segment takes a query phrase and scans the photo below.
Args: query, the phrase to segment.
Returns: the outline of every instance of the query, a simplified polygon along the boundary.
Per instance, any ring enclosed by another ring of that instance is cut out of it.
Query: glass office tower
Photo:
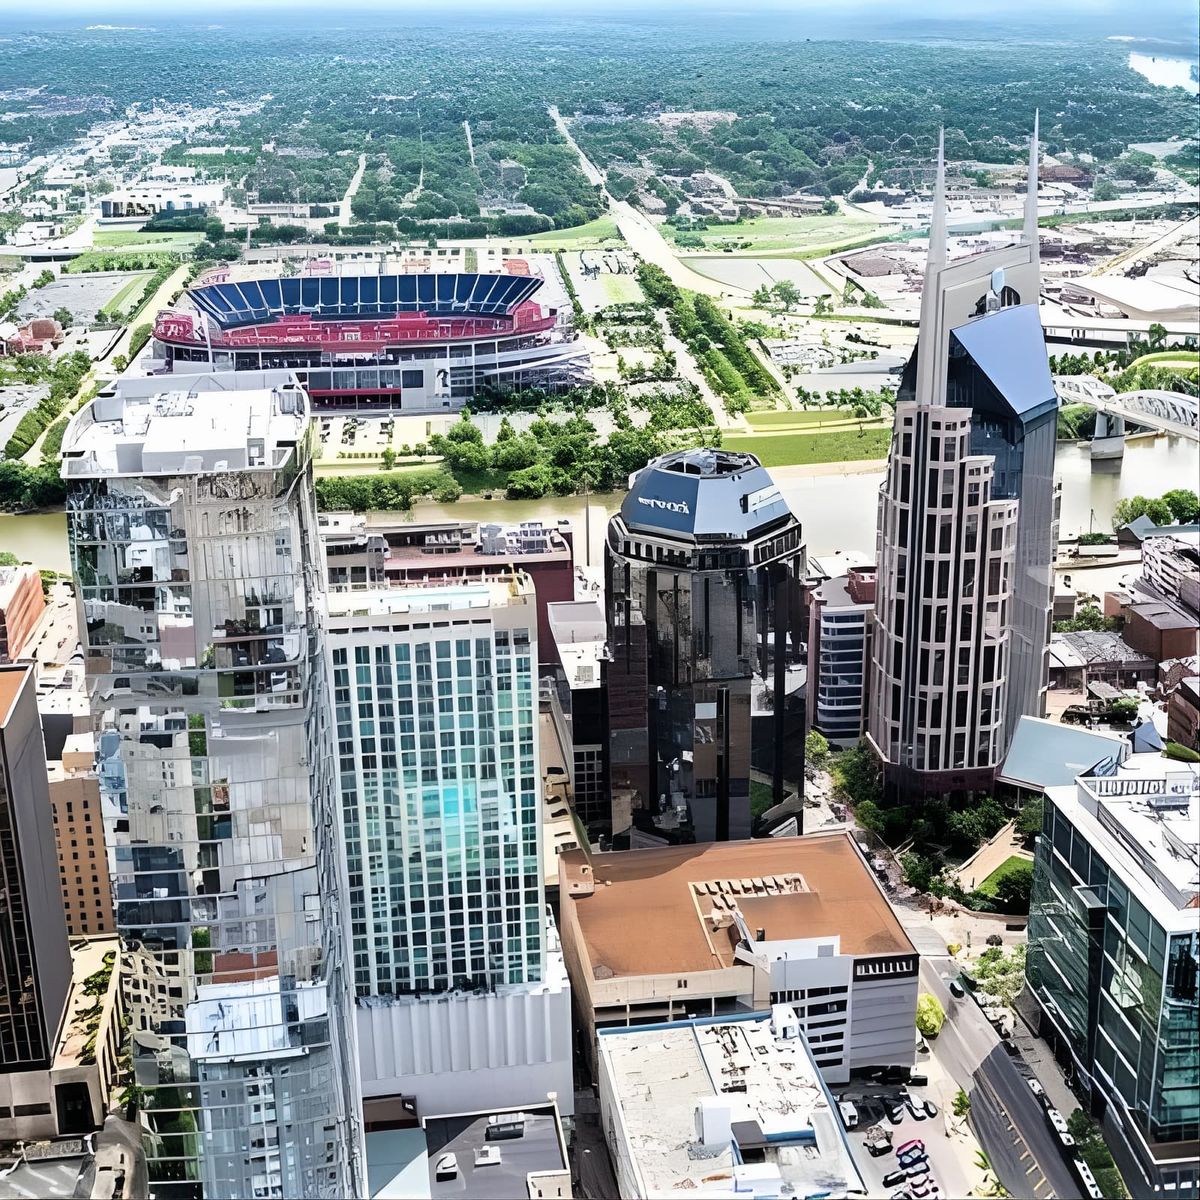
[[[117,926],[124,945],[133,1072],[147,1133],[151,1186],[156,1197],[336,1197],[362,1193],[356,1059],[343,952],[342,864],[338,852],[326,687],[321,564],[311,477],[311,433],[306,397],[288,372],[272,372],[231,385],[229,376],[173,377],[165,394],[161,379],[122,381],[75,416],[62,443],[69,535],[88,671]]]
[[[609,770],[612,789],[611,835],[613,847],[746,838],[751,834],[751,768],[769,778],[773,803],[783,801],[785,773],[800,788],[803,776],[802,625],[800,587],[806,561],[800,525],[768,473],[753,455],[712,449],[678,451],[652,460],[633,480],[619,512],[610,520],[605,554],[607,621],[611,657],[605,664],[609,713]]]
[[[1106,1137],[1132,1195],[1195,1195],[1200,1176],[1194,1153],[1200,1134],[1200,931],[1197,920],[1200,886],[1195,868],[1200,854],[1200,768],[1151,752],[1098,764],[1070,787],[1049,790],[1037,849],[1029,928],[1028,985],[1042,1012],[1042,1030],[1073,1070],[1080,1091],[1096,1115],[1103,1115]]]

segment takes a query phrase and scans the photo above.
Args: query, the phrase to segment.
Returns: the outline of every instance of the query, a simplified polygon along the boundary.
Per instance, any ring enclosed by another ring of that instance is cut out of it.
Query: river
[[[1196,59],[1169,55],[1155,55],[1139,52],[1130,52],[1128,63],[1129,67],[1141,74],[1154,85],[1165,87],[1181,87],[1193,94],[1200,93],[1200,81],[1196,74]]]
[[[1062,482],[1060,535],[1067,538],[1090,529],[1108,532],[1117,499],[1137,494],[1156,496],[1173,488],[1195,488],[1200,471],[1200,450],[1183,438],[1160,435],[1129,439],[1123,460],[1092,464],[1086,445],[1059,444],[1056,471]],[[855,464],[845,464],[846,473],[815,475],[802,468],[781,468],[776,471],[777,482],[802,524],[810,554],[839,550],[859,550],[871,554],[875,545],[876,495],[883,478],[882,470],[854,471]],[[585,530],[590,523],[590,563],[597,570],[602,562],[606,520],[619,505],[621,494],[598,494],[523,501],[493,500],[461,500],[449,506],[426,501],[413,506],[412,520],[487,520],[508,524],[534,520],[550,523],[564,518],[574,525],[581,553],[585,549]],[[69,571],[63,512],[0,516],[0,547],[43,569]],[[589,554],[580,553],[582,565],[588,565]]]

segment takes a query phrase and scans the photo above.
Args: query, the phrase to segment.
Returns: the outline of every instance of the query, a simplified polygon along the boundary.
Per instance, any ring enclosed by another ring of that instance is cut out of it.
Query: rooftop
[[[847,1146],[836,1111],[790,1006],[776,1005],[771,1013],[599,1031],[598,1046],[619,1115],[619,1158],[630,1162],[641,1197],[692,1195],[823,1196],[866,1191]]]
[[[429,1191],[434,1200],[445,1196],[466,1200],[514,1200],[531,1195],[529,1176],[545,1173],[565,1173],[570,1184],[566,1152],[557,1108],[543,1104],[517,1113],[488,1111],[427,1119],[424,1124],[429,1162]],[[449,1154],[454,1158],[455,1173],[437,1170]]]
[[[7,724],[15,702],[27,680],[33,672],[32,664],[20,663],[18,664],[0,664],[0,728]]]
[[[1003,782],[1034,788],[1072,785],[1076,778],[1103,760],[1122,755],[1128,744],[1120,735],[1093,731],[1061,724],[1053,720],[1023,716],[1019,721],[998,778]]]
[[[607,657],[607,627],[603,609],[597,600],[553,602],[546,605],[547,619],[568,684],[573,688],[598,688],[600,684],[600,665]]]
[[[1155,663],[1152,658],[1135,650],[1118,634],[1104,631],[1078,631],[1052,634],[1049,648],[1052,662],[1067,668],[1087,666],[1093,664],[1120,663],[1132,666],[1144,665],[1151,666]]]
[[[620,516],[629,530],[681,540],[746,541],[764,528],[797,520],[770,475],[753,454],[716,449],[693,449],[673,452],[653,459],[630,479],[630,489],[620,508]]]
[[[1158,630],[1186,629],[1196,632],[1196,619],[1168,602],[1155,600],[1142,600],[1128,605],[1125,611],[1134,613]]]
[[[472,609],[488,609],[532,601],[534,594],[532,582],[526,574],[515,574],[486,578],[471,578],[460,582],[432,585],[416,583],[405,586],[388,586],[355,592],[337,591],[328,594],[328,612],[332,618],[373,617],[424,614]]]
[[[225,373],[172,377],[168,389],[161,379],[118,381],[114,390],[100,394],[72,419],[62,443],[63,473],[67,478],[214,473],[279,468],[293,453],[309,421],[306,394],[289,371],[258,372],[252,388],[249,380],[233,385]]]
[[[718,906],[698,900],[699,890],[736,906],[750,929],[763,928],[768,942],[837,936],[842,955],[914,953],[909,940],[848,832],[838,832],[801,837],[651,848],[587,856],[582,850],[566,851],[559,860],[563,900],[569,895],[593,971],[600,978],[721,969],[735,962],[737,925],[716,929],[707,913]]]
[[[38,574],[37,570],[30,564],[22,564],[13,566],[0,566],[0,609],[6,608],[11,601],[19,585],[27,578]]]
[[[1120,763],[1103,763],[1079,778],[1077,788],[1056,789],[1051,796],[1109,863],[1119,870],[1124,880],[1165,929],[1196,929],[1195,909],[1200,906],[1200,765],[1175,761],[1159,753],[1133,754]]]

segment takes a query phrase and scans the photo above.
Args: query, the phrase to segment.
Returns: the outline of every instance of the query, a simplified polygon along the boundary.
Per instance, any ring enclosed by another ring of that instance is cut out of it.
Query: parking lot
[[[969,1195],[977,1180],[978,1172],[973,1167],[974,1140],[962,1129],[963,1123],[952,1114],[953,1091],[947,1082],[930,1074],[928,1083],[920,1086],[878,1084],[854,1082],[839,1093],[854,1104],[859,1114],[857,1127],[848,1131],[851,1149],[871,1195],[892,1196],[901,1191],[920,1198],[939,1197],[943,1200]],[[914,1139],[923,1142],[928,1173],[904,1182],[883,1183],[884,1178],[902,1169],[895,1150]],[[874,1157],[866,1149],[868,1131],[877,1127],[891,1134],[892,1150]],[[902,1106],[903,1114],[898,1124],[892,1124],[887,1111]],[[936,1115],[928,1116],[922,1107],[927,1099],[937,1109]],[[918,1117],[904,1104],[905,1097],[911,1098]]]

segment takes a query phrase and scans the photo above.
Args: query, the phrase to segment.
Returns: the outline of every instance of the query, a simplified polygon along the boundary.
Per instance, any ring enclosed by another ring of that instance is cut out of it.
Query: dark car
[[[933,1118],[937,1116],[939,1111],[937,1106],[931,1099],[925,1099],[923,1102],[923,1108],[928,1117]]]
[[[958,998],[963,998],[965,995],[965,988],[958,978],[949,980],[948,987],[951,994]]]
[[[905,1183],[907,1179],[907,1174],[905,1170],[904,1169],[894,1170],[885,1175],[882,1180],[882,1187],[889,1188]]]
[[[918,1151],[905,1155],[898,1156],[898,1162],[900,1167],[906,1171],[915,1168],[923,1166],[927,1163],[927,1157],[925,1151]]]
[[[919,1106],[911,1097],[905,1100],[905,1106],[914,1120],[924,1120],[926,1117],[926,1113],[923,1107]]]
[[[895,1125],[899,1125],[903,1118],[904,1108],[900,1106],[889,1108],[888,1113],[888,1118],[891,1124]]]

